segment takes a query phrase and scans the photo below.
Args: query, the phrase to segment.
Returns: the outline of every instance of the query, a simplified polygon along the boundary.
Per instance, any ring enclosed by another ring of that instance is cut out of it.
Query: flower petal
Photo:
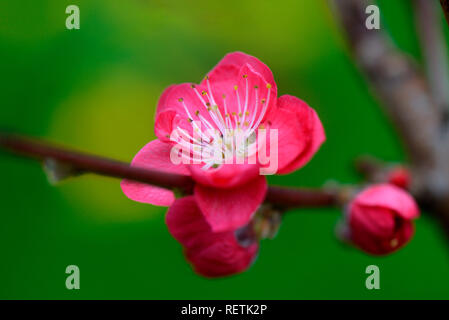
[[[294,160],[283,167],[280,166],[278,173],[281,174],[285,174],[290,173],[302,167],[312,158],[326,138],[322,124],[316,112],[303,101],[293,96],[285,95],[278,98],[278,109],[285,109],[290,111],[296,113],[298,132],[297,139],[304,141],[304,147],[297,155]],[[280,148],[282,148],[282,140],[279,140]]]
[[[350,210],[351,212],[350,221],[352,229],[363,230],[365,233],[378,238],[387,238],[392,237],[395,231],[395,214],[390,210],[385,208],[377,207],[367,207],[354,204]]]
[[[240,71],[243,66],[247,64],[251,66],[256,72],[263,76],[265,81],[275,86],[275,83],[273,75],[270,69],[262,62],[258,59],[242,52],[234,52],[226,55],[209,73],[209,77],[219,82],[224,81],[233,80],[238,77]]]
[[[213,168],[206,170],[202,169],[202,165],[189,165],[188,167],[194,180],[200,184],[217,188],[229,188],[239,186],[245,184],[249,181],[259,176],[259,166],[256,164],[238,164],[234,163],[232,164],[222,164],[219,168],[213,169]]]
[[[187,247],[194,247],[199,238],[203,234],[211,233],[211,229],[197,205],[194,196],[188,196],[176,200],[169,209],[166,216],[166,223],[172,236],[184,246]]]
[[[194,189],[194,194],[198,205],[214,232],[234,230],[247,224],[259,206],[263,201],[265,197],[267,189],[267,184],[265,176],[259,176],[243,185],[234,188],[226,189],[219,189],[197,184]]]
[[[378,185],[373,185],[361,192],[356,198],[358,205],[381,207],[389,209],[393,211],[404,219],[413,219],[419,217],[419,209],[415,201],[411,195],[405,191],[391,184],[376,184]]]
[[[131,163],[132,166],[151,169],[157,169],[161,171],[175,173],[185,175],[190,175],[190,174],[185,165],[174,165],[170,159],[170,155],[171,145],[157,140],[153,140],[143,147],[136,155]],[[172,204],[175,198],[173,192],[170,190],[125,179],[121,183],[121,187],[126,196],[132,200],[145,203],[162,206],[168,206]]]
[[[302,133],[298,127],[298,122],[295,113],[285,109],[278,109],[266,123],[267,131],[258,130],[258,142],[259,146],[258,159],[262,165],[264,174],[273,174],[277,173],[288,166],[298,158],[303,152],[307,145],[307,140],[302,137]],[[275,135],[273,130],[277,130],[277,140]]]
[[[169,209],[166,218],[166,222],[170,232],[185,248],[185,253],[187,258],[193,265],[196,272],[204,276],[211,277],[225,276],[241,272],[248,268],[254,260],[258,250],[258,245],[255,241],[247,246],[243,246],[237,241],[234,231],[222,232],[213,232],[197,205],[194,196],[190,196],[179,199],[177,199]]]
[[[233,234],[227,233],[220,238],[210,239],[204,238],[203,246],[195,248],[186,248],[185,253],[187,258],[193,265],[196,272],[207,277],[219,277],[232,275],[244,271],[251,266],[255,259],[258,251],[258,243],[253,243],[248,247],[244,247],[240,245]]]
[[[235,126],[235,118],[238,117],[238,121],[241,122],[241,127],[245,128],[244,123],[246,122],[248,126],[252,123],[257,123],[263,110],[265,115],[259,122],[267,116],[272,110],[276,108],[277,94],[277,90],[275,84],[269,82],[249,64],[243,64],[233,78],[225,80],[218,79],[212,75],[202,81],[201,86],[206,88],[209,100],[212,105],[217,105],[223,117],[229,116],[232,124]]]
[[[165,89],[159,100],[156,112],[156,121],[160,113],[170,110],[174,111],[185,120],[192,118],[198,109],[198,112],[209,120],[211,120],[206,107],[203,103],[204,98],[201,97],[201,93],[205,88],[193,85],[190,83],[181,83],[183,84],[173,85]],[[186,108],[183,108],[185,104]]]

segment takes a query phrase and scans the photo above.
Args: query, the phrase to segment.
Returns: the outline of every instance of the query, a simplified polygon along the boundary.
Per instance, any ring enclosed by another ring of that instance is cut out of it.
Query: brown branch
[[[367,0],[334,0],[336,14],[340,19],[354,57],[375,92],[382,101],[397,127],[412,161],[415,165],[432,165],[437,162],[436,145],[440,121],[436,106],[432,101],[424,79],[410,59],[395,48],[390,39],[382,30],[368,30],[364,24],[368,16],[365,12],[366,7],[374,2]]]
[[[21,155],[37,159],[53,159],[65,164],[69,164],[74,170],[85,173],[87,172],[107,176],[118,178],[124,178],[165,188],[177,188],[187,192],[192,192],[193,183],[190,177],[181,175],[166,173],[154,170],[143,169],[129,166],[129,164],[122,162],[105,158],[68,150],[35,140],[30,139],[22,136],[0,134],[0,146]]]
[[[354,58],[371,86],[390,115],[397,128],[410,157],[412,174],[412,192],[422,206],[432,211],[441,222],[443,229],[449,234],[449,139],[444,115],[433,99],[428,85],[417,67],[408,56],[398,50],[392,43],[388,35],[382,30],[368,30],[365,25],[366,15],[365,8],[374,2],[369,0],[333,0],[336,14],[340,19],[343,30],[346,36]],[[441,2],[448,20],[449,6],[449,0],[445,0]]]
[[[376,183],[385,181],[386,167],[385,163],[371,156],[361,156],[355,160],[355,166],[356,169],[365,179],[367,181]]]
[[[66,165],[70,165],[75,171],[85,173],[91,173],[118,178],[127,179],[165,188],[181,190],[185,194],[192,194],[194,182],[189,176],[167,173],[155,170],[151,170],[133,167],[126,163],[102,157],[95,156],[62,148],[40,141],[17,135],[6,134],[0,133],[0,146],[12,152],[23,156],[40,160],[51,159],[55,160]],[[338,192],[321,189],[300,189],[274,186],[270,186],[266,196],[266,201],[276,206],[284,208],[292,208],[332,206],[338,205],[339,201],[339,197]]]
[[[365,21],[368,16],[365,12],[366,7],[374,2],[367,0],[333,0],[336,13],[340,20],[354,58],[376,94],[391,117],[397,128],[410,157],[413,174],[412,188],[416,194],[436,195],[440,196],[449,194],[449,173],[447,157],[447,148],[442,132],[442,115],[433,100],[425,80],[415,64],[411,61],[409,57],[398,50],[392,43],[388,35],[382,30],[368,30],[365,25]],[[443,184],[442,179],[448,182]]]
[[[265,201],[280,207],[289,208],[313,207],[334,206],[339,203],[339,194],[333,190],[317,189],[300,189],[277,186],[269,186]]]
[[[440,0],[440,3],[444,13],[446,20],[448,23],[449,25],[449,0]]]
[[[422,0],[414,0],[414,8],[417,28],[425,61],[427,73],[427,77],[432,95],[441,112],[447,116],[449,109],[449,77],[447,60],[448,58],[446,44],[442,31],[439,7],[436,1]]]

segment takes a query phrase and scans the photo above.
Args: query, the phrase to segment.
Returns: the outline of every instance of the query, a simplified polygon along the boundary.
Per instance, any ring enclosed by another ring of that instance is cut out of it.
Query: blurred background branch
[[[425,60],[427,78],[433,98],[440,109],[443,115],[442,119],[447,123],[449,111],[449,76],[447,58],[447,50],[445,40],[443,35],[442,28],[440,8],[436,1],[420,0],[414,0],[414,7],[416,24],[421,46]]]
[[[440,3],[442,7],[444,14],[449,25],[449,0],[440,0]]]
[[[425,165],[436,162],[439,120],[436,106],[433,102],[424,79],[413,62],[401,52],[395,48],[390,39],[383,30],[368,30],[365,25],[366,17],[365,8],[375,2],[367,0],[334,0],[335,12],[341,23],[354,58],[372,88],[381,101],[383,105],[390,114],[400,133],[411,160],[414,165]],[[416,133],[419,127],[419,134]]]
[[[366,29],[365,22],[368,16],[365,11],[368,6],[377,2],[368,0],[333,0],[335,13],[340,22],[355,61],[383,106],[390,115],[401,137],[408,154],[412,171],[412,192],[424,207],[440,217],[444,231],[449,234],[449,171],[448,150],[449,146],[446,131],[447,107],[448,78],[447,73],[446,52],[438,22],[438,15],[430,1],[415,1],[416,19],[427,65],[429,83],[427,83],[415,62],[407,55],[395,47],[389,36],[382,28],[370,30]],[[441,1],[446,13],[448,8],[447,1]]]

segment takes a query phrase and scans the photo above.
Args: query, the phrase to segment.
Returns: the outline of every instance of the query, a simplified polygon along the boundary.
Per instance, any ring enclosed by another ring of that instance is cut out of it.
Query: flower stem
[[[191,194],[193,191],[194,181],[188,176],[163,172],[154,170],[132,167],[127,163],[103,157],[88,154],[56,146],[42,141],[19,135],[2,133],[0,131],[0,146],[9,151],[29,158],[40,160],[51,159],[72,167],[74,171],[81,173],[93,173],[99,175],[132,180],[164,188],[181,190],[185,194]],[[273,186],[270,185],[266,197],[266,201],[274,205],[285,208],[289,208],[329,206],[333,206],[338,204],[338,197],[337,193],[322,189],[303,189]]]

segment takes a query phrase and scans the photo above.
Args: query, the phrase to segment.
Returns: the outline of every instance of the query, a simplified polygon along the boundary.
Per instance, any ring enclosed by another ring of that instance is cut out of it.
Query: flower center
[[[270,99],[271,84],[266,85],[267,92],[266,97],[259,100],[259,87],[254,85],[254,105],[250,109],[249,100],[250,95],[247,75],[243,75],[245,82],[245,92],[244,97],[240,97],[237,84],[233,86],[233,90],[237,104],[238,111],[229,112],[226,95],[221,95],[222,100],[218,103],[213,93],[209,77],[206,75],[207,90],[200,91],[192,83],[191,88],[199,99],[201,104],[200,108],[204,108],[211,118],[207,120],[198,109],[192,114],[189,110],[195,109],[188,106],[183,98],[178,99],[185,111],[188,121],[192,126],[193,137],[185,130],[178,126],[177,133],[170,139],[189,151],[189,155],[183,154],[188,160],[199,159],[204,163],[203,169],[216,168],[225,163],[231,163],[235,160],[238,162],[256,154],[258,150],[256,129],[264,127],[261,123],[267,111]]]

